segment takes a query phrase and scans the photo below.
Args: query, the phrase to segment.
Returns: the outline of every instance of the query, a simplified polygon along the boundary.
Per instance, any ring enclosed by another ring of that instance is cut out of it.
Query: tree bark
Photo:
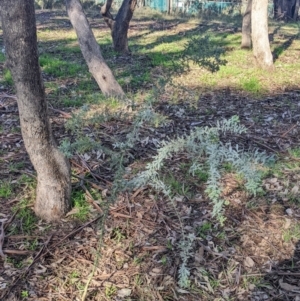
[[[298,17],[300,2],[299,0],[274,0],[274,17],[275,19],[279,19],[287,21],[296,21]]]
[[[297,21],[298,19],[299,10],[300,6],[300,0],[295,0],[294,3],[294,5],[292,9],[292,16],[291,16],[294,21]]]
[[[243,16],[242,29],[242,37],[241,48],[244,49],[250,49],[251,47],[251,14],[252,4],[252,0],[248,0],[247,7],[245,12]]]
[[[269,40],[268,33],[268,15],[267,17],[268,0],[253,0],[252,3],[251,24],[252,34],[253,53],[257,63],[261,68],[271,70],[274,68],[273,63],[273,58],[271,53]]]
[[[8,66],[11,71],[13,79],[16,89],[21,128],[24,143],[32,163],[37,173],[37,182],[35,208],[36,214],[47,221],[59,220],[70,208],[70,198],[71,188],[69,163],[64,156],[58,149],[52,133],[47,114],[47,106],[42,78],[39,65],[38,58],[34,3],[33,0],[1,0],[0,4],[2,25],[6,51]]]
[[[110,69],[105,62],[102,56],[100,48],[89,25],[88,21],[84,13],[81,5],[79,0],[66,0],[66,6],[69,17],[72,24],[76,32],[78,39],[79,44],[83,55],[91,73],[95,79],[99,86],[102,92],[107,96],[112,96],[120,98],[123,98],[125,95],[121,87],[117,82],[115,78]]]
[[[129,53],[128,42],[128,34],[129,24],[132,18],[135,8],[137,4],[137,0],[123,0],[122,4],[117,14],[115,20],[110,12],[110,11],[113,0],[107,0],[104,6],[102,6],[101,11],[103,17],[105,21],[111,30],[111,33],[113,41],[113,46],[115,51],[122,53]]]

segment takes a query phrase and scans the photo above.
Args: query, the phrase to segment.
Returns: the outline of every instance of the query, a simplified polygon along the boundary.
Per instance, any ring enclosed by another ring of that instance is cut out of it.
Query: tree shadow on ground
[[[284,54],[285,51],[289,49],[289,48],[295,40],[299,39],[300,35],[300,27],[298,27],[298,32],[291,34],[291,33],[280,36],[280,31],[283,26],[283,24],[281,24],[275,28],[272,34],[269,35],[270,44],[271,43],[275,43],[275,47],[272,53],[274,62],[276,62],[280,56]],[[275,42],[275,36],[278,36],[279,41]],[[286,40],[282,43],[281,41],[282,39]]]

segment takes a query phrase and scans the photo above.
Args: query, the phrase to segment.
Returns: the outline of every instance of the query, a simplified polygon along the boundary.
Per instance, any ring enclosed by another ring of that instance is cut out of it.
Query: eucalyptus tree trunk
[[[268,32],[268,16],[267,14],[268,0],[253,0],[252,3],[251,24],[253,51],[253,53],[257,63],[261,68],[271,70],[274,68],[273,63],[273,59],[270,47]]]
[[[125,95],[120,85],[119,85],[110,69],[107,65],[101,53],[100,47],[97,42],[93,33],[90,27],[79,0],[66,0],[66,6],[69,17],[72,24],[76,32],[79,44],[83,55],[88,66],[89,70],[95,79],[99,86],[102,92],[107,96],[114,96],[122,99]]]
[[[251,14],[252,4],[252,0],[248,0],[247,7],[245,12],[243,16],[242,29],[242,37],[241,48],[246,49],[250,49],[251,47]]]
[[[23,140],[31,161],[37,173],[37,185],[36,192],[35,211],[38,216],[48,221],[58,220],[70,209],[70,198],[71,188],[69,163],[65,157],[58,149],[52,133],[47,113],[47,106],[44,89],[38,59],[37,40],[35,19],[34,0],[1,0],[0,5],[2,25],[8,66],[11,71],[16,90],[18,107]]]
[[[135,8],[137,4],[137,0],[123,0],[122,4],[117,14],[115,20],[110,12],[110,11],[113,0],[107,0],[105,4],[101,7],[101,13],[105,21],[111,30],[111,33],[113,41],[113,46],[115,51],[122,53],[129,53],[128,40],[128,34],[129,24],[132,18]]]
[[[300,0],[275,0],[273,1],[274,5],[274,18],[279,19],[281,19],[287,21],[296,21],[298,17],[298,15],[300,4]]]

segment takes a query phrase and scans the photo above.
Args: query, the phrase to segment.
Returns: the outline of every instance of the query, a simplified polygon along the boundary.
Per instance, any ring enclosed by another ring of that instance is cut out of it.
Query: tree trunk
[[[294,21],[297,21],[299,12],[300,4],[300,0],[295,0],[295,1],[292,11],[292,16],[291,16]]]
[[[274,13],[274,19],[280,19],[282,16],[282,0],[275,0],[273,1]]]
[[[96,40],[90,27],[79,0],[66,0],[66,6],[69,17],[72,24],[76,32],[78,39],[79,44],[83,55],[91,73],[95,79],[103,93],[108,96],[114,96],[122,99],[125,95],[121,87],[117,82],[114,77],[110,69],[105,62],[102,56],[100,48]]]
[[[117,14],[115,20],[110,12],[110,11],[113,0],[107,0],[104,6],[102,6],[101,11],[103,17],[105,21],[110,28],[113,41],[113,46],[115,51],[122,53],[129,53],[128,42],[128,34],[129,24],[132,18],[135,8],[137,4],[137,0],[123,0],[122,4]]]
[[[269,40],[268,33],[268,15],[267,17],[268,0],[253,0],[252,3],[251,24],[252,34],[253,53],[257,63],[261,68],[270,70],[274,68],[273,63],[273,58],[271,53]]]
[[[244,49],[250,49],[251,47],[251,14],[252,4],[252,0],[248,0],[247,7],[245,12],[243,16],[242,31],[242,37],[241,48]]]
[[[70,198],[71,188],[69,163],[63,155],[58,149],[53,136],[47,114],[47,106],[44,89],[38,59],[37,41],[35,19],[34,0],[1,0],[0,4],[2,25],[3,32],[8,65],[11,71],[17,94],[17,99],[23,140],[31,161],[37,173],[37,183],[35,209],[36,214],[40,217],[48,221],[52,221],[60,219],[70,208]]]
[[[298,0],[274,0],[274,17],[275,19],[279,19],[287,21],[290,21],[297,20],[300,3],[300,1]]]

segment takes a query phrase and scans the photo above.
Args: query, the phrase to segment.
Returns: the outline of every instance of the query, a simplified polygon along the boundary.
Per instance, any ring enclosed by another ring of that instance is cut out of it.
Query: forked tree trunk
[[[252,34],[253,53],[257,63],[261,68],[266,69],[272,70],[274,68],[273,63],[273,59],[270,47],[268,32],[268,17],[267,12],[268,0],[253,0],[252,3],[251,24]]]
[[[113,46],[115,51],[122,53],[129,53],[128,42],[128,34],[129,24],[132,18],[135,8],[137,4],[137,0],[123,0],[122,4],[117,14],[115,20],[110,12],[110,11],[113,0],[107,0],[103,7],[102,5],[101,12],[103,17],[105,21],[111,30],[111,33],[113,41]]]
[[[110,69],[107,65],[101,53],[100,47],[98,44],[90,27],[79,0],[66,0],[66,6],[69,17],[72,24],[76,32],[78,39],[79,44],[83,55],[91,73],[95,79],[103,93],[108,96],[114,96],[122,99],[125,95],[121,87],[116,80]]]
[[[242,37],[241,48],[246,49],[250,49],[251,47],[251,14],[252,4],[252,0],[248,0],[247,7],[245,12],[243,16],[242,29]]]
[[[4,37],[8,66],[11,71],[17,94],[17,100],[22,134],[25,146],[31,161],[37,173],[37,183],[35,207],[35,211],[38,216],[48,221],[52,221],[60,219],[70,208],[70,198],[71,188],[69,163],[64,156],[58,149],[53,137],[47,114],[47,106],[44,89],[38,59],[37,41],[35,19],[34,0],[1,0],[0,3],[2,26]]]

